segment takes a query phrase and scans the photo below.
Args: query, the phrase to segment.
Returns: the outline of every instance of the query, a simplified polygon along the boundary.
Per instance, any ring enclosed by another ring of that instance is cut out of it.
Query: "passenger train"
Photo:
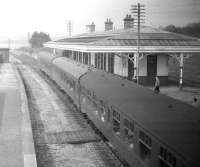
[[[45,53],[38,56],[41,70],[43,71],[61,87],[73,100],[76,106],[84,113],[86,113],[89,118],[108,140],[121,156],[130,166],[135,167],[200,167],[200,112],[192,106],[186,104],[166,96],[159,94],[155,94],[152,90],[145,88],[118,76],[95,69],[88,69],[88,66],[75,62],[65,57],[54,57],[50,54]]]

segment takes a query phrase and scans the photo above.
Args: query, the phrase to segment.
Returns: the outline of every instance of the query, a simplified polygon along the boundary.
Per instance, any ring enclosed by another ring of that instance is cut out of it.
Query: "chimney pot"
[[[86,31],[89,32],[95,32],[95,25],[93,21],[92,24],[86,25]]]
[[[132,18],[132,16],[128,14],[127,14],[125,18],[124,19],[124,29],[126,29],[133,28],[134,24],[134,18]]]
[[[110,18],[107,18],[106,22],[105,23],[105,31],[108,31],[113,29],[113,23]]]

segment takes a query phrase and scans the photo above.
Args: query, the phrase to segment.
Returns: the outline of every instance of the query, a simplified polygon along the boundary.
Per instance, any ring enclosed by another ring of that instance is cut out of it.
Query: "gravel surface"
[[[75,109],[70,103],[70,100],[63,102],[45,81],[45,80],[32,69],[26,65],[22,65],[18,64],[18,69],[23,78],[25,85],[27,93],[31,118],[33,132],[36,152],[37,158],[38,167],[80,167],[108,167],[123,166],[120,162],[112,153],[104,142],[100,141],[100,138],[94,133],[86,122]],[[74,140],[77,139],[81,142],[74,144],[69,144],[68,140]],[[86,138],[88,137],[88,143],[86,139]]]

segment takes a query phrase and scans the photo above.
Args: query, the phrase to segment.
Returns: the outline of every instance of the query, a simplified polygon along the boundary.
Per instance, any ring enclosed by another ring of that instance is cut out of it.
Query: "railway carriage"
[[[47,52],[40,52],[39,56],[38,57],[40,67],[44,72],[50,76],[51,76],[52,70],[52,61],[55,57],[51,54],[50,54]]]
[[[152,91],[146,88],[139,86],[132,82],[105,72],[96,70],[90,71],[87,66],[81,65],[66,58],[62,57],[54,58],[50,61],[45,59],[41,55],[40,61],[46,65],[40,67],[74,100],[74,102],[81,111],[87,113],[88,117],[93,121],[95,125],[109,141],[118,152],[123,159],[125,159],[130,166],[145,167],[145,166],[160,167],[199,167],[200,149],[200,113],[193,107],[173,99],[160,94],[156,94]]]

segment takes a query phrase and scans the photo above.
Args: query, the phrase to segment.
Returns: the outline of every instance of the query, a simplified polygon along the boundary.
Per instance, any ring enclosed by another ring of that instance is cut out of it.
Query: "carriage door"
[[[149,84],[153,84],[155,81],[155,77],[157,74],[157,56],[155,55],[148,55],[147,58],[147,72],[148,82]]]

